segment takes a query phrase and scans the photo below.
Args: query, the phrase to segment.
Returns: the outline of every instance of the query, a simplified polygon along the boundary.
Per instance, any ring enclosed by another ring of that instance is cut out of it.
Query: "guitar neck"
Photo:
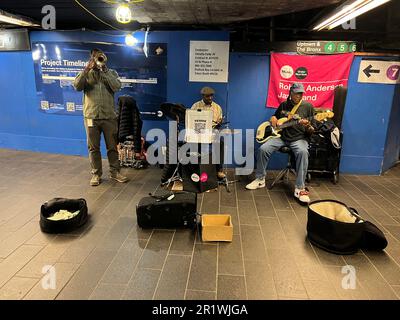
[[[299,121],[303,119],[310,120],[314,119],[314,116],[309,116],[311,117],[308,117],[296,120],[290,120],[286,122],[279,126],[280,130],[281,129],[288,127],[293,126],[299,123]]]

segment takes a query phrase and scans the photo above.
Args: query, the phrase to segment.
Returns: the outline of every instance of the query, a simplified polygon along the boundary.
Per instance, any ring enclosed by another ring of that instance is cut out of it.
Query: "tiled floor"
[[[243,178],[229,195],[223,188],[218,192],[206,193],[199,196],[199,207],[202,213],[230,213],[235,227],[233,243],[201,243],[190,230],[141,230],[136,226],[135,206],[139,199],[153,191],[159,180],[161,169],[155,168],[139,171],[129,169],[125,171],[132,180],[127,184],[112,183],[105,177],[104,183],[95,188],[89,186],[88,162],[86,158],[6,150],[0,151],[0,299],[243,299],[400,299],[400,165],[381,177],[341,175],[339,185],[333,185],[327,178],[311,181],[312,199],[329,198],[341,200],[358,209],[360,214],[378,225],[386,234],[389,244],[384,253],[361,252],[352,256],[339,256],[330,254],[313,247],[306,239],[306,209],[293,200],[290,189],[281,185],[271,190],[244,191],[247,178]],[[40,204],[56,196],[75,198],[82,197],[87,199],[91,220],[85,227],[71,234],[54,236],[41,233],[38,222]],[[342,289],[342,268],[346,265],[354,266],[357,278],[356,289]],[[43,289],[51,284],[48,274],[43,274],[43,266],[55,266],[55,289]]]

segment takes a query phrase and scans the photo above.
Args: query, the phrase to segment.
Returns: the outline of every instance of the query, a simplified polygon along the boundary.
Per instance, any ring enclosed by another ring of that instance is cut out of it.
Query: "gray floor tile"
[[[245,261],[245,273],[247,289],[247,295],[248,299],[253,300],[264,300],[277,299],[277,295],[274,281],[272,271],[269,265],[264,261]]]
[[[6,283],[22,268],[34,257],[38,254],[43,247],[39,246],[26,245],[22,245],[9,256],[1,262],[0,267],[0,288]]]
[[[152,299],[158,282],[160,277],[161,272],[160,270],[138,269],[135,273],[134,277],[131,280],[125,292],[122,297],[122,299],[127,300],[150,300]]]
[[[30,290],[24,298],[24,300],[48,300],[55,299],[59,293],[64,287],[71,278],[78,268],[79,266],[78,264],[66,263],[55,263],[54,268],[56,277],[55,279],[54,288],[50,286],[53,285],[52,279],[48,278],[49,274],[44,275],[42,279]]]
[[[54,265],[65,251],[71,243],[66,243],[52,243],[47,246],[19,271],[17,275],[23,277],[41,278],[43,275],[42,271],[44,267],[50,265]]]
[[[194,247],[195,235],[195,231],[188,229],[178,229],[180,230],[176,230],[172,243],[170,250],[170,254],[187,255],[192,255]]]
[[[263,196],[254,196],[255,206],[256,204],[257,212],[259,217],[276,217],[276,213],[274,207],[268,194],[267,194]]]
[[[204,193],[203,198],[201,210],[201,213],[205,213],[210,214],[215,213],[219,213],[219,192],[217,191],[210,191],[212,192],[208,192]]]
[[[113,226],[101,241],[98,245],[98,247],[104,250],[118,250],[127,237],[131,231],[134,225],[134,219],[127,217],[122,217],[117,220]]]
[[[318,248],[314,246],[313,247],[322,265],[339,266],[343,267],[342,266],[346,265],[343,256],[330,253]]]
[[[87,157],[79,157],[0,149],[0,299],[150,299],[155,298],[208,300],[217,298],[224,299],[368,299],[400,299],[400,166],[394,167],[382,176],[341,175],[340,183],[334,186],[328,179],[314,176],[309,185],[312,199],[337,199],[357,208],[362,216],[374,223],[384,231],[389,243],[384,252],[363,252],[350,256],[333,255],[312,246],[305,238],[307,218],[307,208],[300,205],[292,196],[293,176],[290,185],[280,184],[271,190],[264,189],[245,191],[245,185],[251,181],[251,177],[240,177],[241,181],[232,186],[232,193],[228,193],[222,186],[219,191],[197,195],[203,212],[230,214],[234,225],[234,238],[232,243],[217,243],[207,244],[195,239],[190,230],[144,230],[137,227],[135,207],[139,200],[154,190],[158,183],[161,171],[155,167],[144,170],[123,169],[132,180],[125,185],[110,181],[105,173],[103,183],[95,188],[89,186],[90,173]],[[46,235],[39,230],[39,216],[35,210],[45,201],[61,194],[67,197],[83,197],[87,200],[91,218],[88,224],[66,236]],[[355,288],[343,289],[342,282],[346,274],[341,272],[345,265],[354,265],[357,277]],[[44,265],[53,265],[56,272],[55,289],[44,290],[48,274],[41,273]],[[273,178],[277,172],[268,170],[268,179]],[[187,271],[176,273],[183,266]],[[109,166],[104,158],[104,169]],[[12,162],[4,160],[10,157],[14,158]],[[60,176],[60,165],[64,171]]]
[[[240,275],[240,276],[244,275],[243,265],[243,261],[241,245],[240,236],[235,234],[231,243],[219,243],[218,260],[218,274],[221,275]]]
[[[295,298],[308,299],[307,293],[305,288],[301,277],[296,265],[294,258],[289,250],[271,249],[267,251],[271,262],[271,267],[276,288],[278,296],[281,297],[291,297]]]
[[[216,298],[216,292],[203,291],[193,290],[187,290],[186,295],[186,300],[215,300]]]
[[[244,260],[263,261],[267,261],[267,257],[264,243],[260,227],[258,226],[253,226],[241,225],[241,233],[242,247]]]
[[[385,229],[389,231],[393,237],[399,241],[400,241],[400,225],[382,225],[386,228]]]
[[[125,291],[127,287],[127,285],[117,284],[100,284],[93,292],[89,298],[91,300],[120,300]]]
[[[216,291],[217,264],[217,254],[218,246],[205,244],[196,244],[195,246],[189,278],[188,289],[200,290],[209,291]]]
[[[361,286],[360,281],[356,279],[352,282],[346,278],[349,274],[348,270],[338,266],[323,266],[324,270],[330,282],[333,286],[339,297],[339,299],[346,300],[368,300],[370,299],[364,288]]]
[[[384,300],[389,299],[398,299],[393,290],[380,274],[376,270],[373,266],[367,259],[365,256],[360,254],[361,255],[354,255],[345,257],[347,264],[352,266],[355,268],[356,274],[357,279],[366,291],[369,297],[372,299]]]
[[[257,212],[254,201],[252,199],[251,201],[247,200],[239,200],[238,203],[238,207],[240,223],[241,225],[245,224],[246,225],[259,225],[259,222]]]
[[[276,191],[269,191],[269,194],[275,210],[291,210],[291,207],[289,202],[284,192]]]
[[[174,231],[155,230],[152,235],[144,251],[139,263],[139,267],[142,268],[157,269],[161,270],[163,266],[174,235]]]
[[[288,247],[286,239],[280,223],[277,218],[260,218],[260,223],[265,245],[267,249],[279,249],[284,247]]]
[[[385,252],[372,252],[364,251],[364,252],[368,258],[383,277],[390,285],[400,285],[400,266]]]
[[[116,254],[116,251],[96,249],[91,254],[85,262],[83,263],[57,297],[58,300],[73,300],[77,299],[81,300],[89,298],[93,291],[97,286],[104,273],[107,269]]]
[[[222,186],[218,189],[220,189],[220,204],[226,206],[230,206],[235,207],[237,206],[236,201],[236,190],[234,187],[230,186],[230,188],[231,192],[227,192],[226,188],[223,186]]]
[[[191,259],[191,256],[177,256],[169,255],[167,259],[160,278],[155,294],[154,299],[159,300],[182,300],[184,299],[188,276]]]
[[[246,300],[246,291],[245,280],[244,276],[238,276],[218,275],[217,298],[219,300]]]
[[[0,244],[0,258],[5,258],[11,254],[15,250],[23,244],[34,236],[39,230],[39,226],[37,222],[29,222],[17,231],[13,233],[7,238],[3,240]]]
[[[400,286],[392,286],[393,291],[395,292],[399,300],[400,298]]]
[[[305,280],[304,282],[309,298],[313,300],[338,300],[339,296],[336,292],[333,286],[329,281],[309,280]]]
[[[146,245],[146,240],[128,239],[126,241],[120,249],[114,259],[101,279],[101,283],[112,284],[127,284],[131,278],[136,268],[140,258]]]
[[[0,300],[18,300],[22,299],[27,292],[39,281],[38,279],[18,277],[14,277],[0,289]]]

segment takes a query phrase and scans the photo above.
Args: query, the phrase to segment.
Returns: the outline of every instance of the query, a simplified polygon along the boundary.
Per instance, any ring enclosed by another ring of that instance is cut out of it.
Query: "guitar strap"
[[[291,116],[292,115],[296,114],[297,111],[302,102],[302,100],[300,100],[300,102],[294,106],[290,112]]]

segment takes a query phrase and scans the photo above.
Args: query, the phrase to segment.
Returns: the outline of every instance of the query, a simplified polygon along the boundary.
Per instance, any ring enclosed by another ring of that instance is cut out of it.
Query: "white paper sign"
[[[190,41],[190,50],[189,73],[189,82],[213,82],[228,83],[229,52],[229,41]]]
[[[188,143],[212,143],[212,126],[213,112],[210,110],[193,110],[190,109],[186,110],[185,123],[185,141]]]
[[[396,84],[400,82],[400,61],[391,61],[369,60],[362,60],[360,63],[359,73],[358,78],[358,82],[369,83]]]

